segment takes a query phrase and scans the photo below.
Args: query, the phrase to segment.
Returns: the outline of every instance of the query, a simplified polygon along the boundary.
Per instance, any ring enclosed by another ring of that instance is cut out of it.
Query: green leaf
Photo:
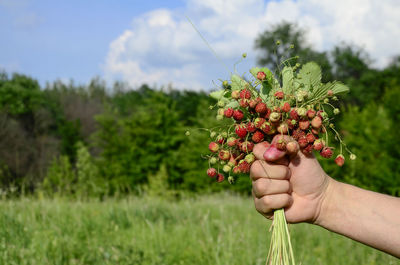
[[[283,70],[282,71],[283,90],[283,92],[286,94],[292,94],[293,92],[293,84],[294,76],[292,67],[285,66]]]
[[[340,82],[336,81],[335,80],[333,87],[331,89],[335,95],[340,94],[346,93],[350,91],[350,90],[347,86]]]
[[[322,78],[321,70],[318,64],[314,62],[310,62],[303,65],[299,72],[298,77],[301,77],[300,82],[302,82],[305,86],[305,88],[311,91],[315,88],[319,86],[321,82],[321,76]]]
[[[237,100],[233,100],[228,104],[225,106],[228,107],[235,109],[239,107],[239,104]]]
[[[233,74],[232,76],[231,74],[231,89],[234,90],[239,90],[243,89],[243,88],[247,83],[243,78],[237,75]]]
[[[215,98],[213,99],[219,100],[223,97],[224,91],[225,90],[217,90],[219,91],[215,91],[210,93],[210,97]]]

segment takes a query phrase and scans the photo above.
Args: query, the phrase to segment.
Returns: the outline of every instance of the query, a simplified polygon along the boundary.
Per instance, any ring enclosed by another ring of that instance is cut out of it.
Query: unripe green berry
[[[354,154],[350,154],[350,160],[355,160],[356,159],[356,155]]]
[[[210,137],[213,138],[216,136],[216,132],[212,131],[210,133]]]
[[[229,84],[228,81],[225,80],[225,82],[224,80],[222,84],[224,88],[228,88]]]
[[[216,118],[219,122],[220,121],[223,119],[223,115],[217,115]]]
[[[190,136],[190,131],[186,131],[185,134],[186,136]]]
[[[224,165],[223,167],[223,171],[227,173],[231,171],[231,167],[228,165]]]
[[[327,98],[325,98],[324,101],[324,103],[329,103],[329,99]]]
[[[223,138],[227,138],[228,135],[227,132],[222,132],[221,135]]]
[[[305,108],[298,108],[297,111],[298,115],[302,117],[304,117],[306,115],[307,111]]]
[[[340,110],[337,108],[336,107],[333,111],[334,114],[336,115],[340,113]]]
[[[221,100],[219,101],[217,102],[219,103],[217,103],[219,107],[224,107],[225,106],[225,102]]]
[[[329,126],[330,128],[334,128],[334,124],[332,123],[330,123]]]
[[[228,178],[228,182],[231,184],[234,184],[235,180],[233,176],[229,176]]]
[[[210,164],[216,164],[217,162],[217,158],[215,157],[211,157],[209,160]]]
[[[223,117],[224,113],[224,110],[225,112],[224,108],[219,108],[217,114],[218,115],[222,115]]]
[[[220,163],[221,165],[225,165],[227,163],[223,160],[221,160]]]
[[[248,57],[247,56],[247,53],[243,53],[242,56],[244,58]]]
[[[254,162],[255,158],[254,154],[251,153],[251,154],[246,155],[245,157],[245,161],[250,164],[253,162]]]
[[[278,46],[281,44],[280,40],[277,40],[276,42],[276,46],[277,44]]]
[[[291,44],[290,47],[290,49],[294,49],[294,44]]]
[[[337,101],[339,99],[335,96],[331,98],[334,100]]]

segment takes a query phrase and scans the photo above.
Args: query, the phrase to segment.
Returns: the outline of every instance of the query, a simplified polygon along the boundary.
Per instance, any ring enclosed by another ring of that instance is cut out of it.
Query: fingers
[[[255,145],[253,149],[253,152],[257,160],[265,160],[264,158],[264,154],[266,151],[270,146],[271,145],[267,142],[262,142],[260,143]],[[286,154],[284,153],[283,152],[283,156],[279,159],[274,160],[274,163],[279,164],[286,165],[290,164],[289,163],[288,159],[284,156]]]
[[[270,146],[266,149],[263,155],[263,158],[267,161],[276,161],[282,159],[286,154],[293,155],[297,154],[299,147],[297,142],[293,140],[293,138],[287,135],[276,135],[273,139]],[[280,150],[283,148],[278,148],[279,145],[283,145],[284,150]]]
[[[250,178],[254,181],[260,178],[273,179],[278,179],[282,180],[285,179],[289,179],[290,175],[290,170],[287,166],[283,165],[275,164],[268,162],[260,160],[256,160],[252,165],[250,171]]]
[[[260,178],[252,182],[252,189],[253,193],[256,198],[260,198],[264,196],[276,194],[290,193],[290,184],[288,180],[280,180],[272,179]]]
[[[287,207],[291,205],[293,201],[292,197],[288,194],[286,193],[282,193],[284,194],[275,194],[261,197],[261,198],[254,197],[254,202],[256,210],[260,213],[264,215],[269,218],[273,215],[273,210]]]

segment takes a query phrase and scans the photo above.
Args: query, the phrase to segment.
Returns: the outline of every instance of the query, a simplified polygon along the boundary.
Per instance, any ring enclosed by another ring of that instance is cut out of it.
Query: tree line
[[[176,196],[178,191],[207,192],[229,189],[249,194],[250,186],[248,178],[242,176],[236,185],[214,183],[206,176],[207,162],[201,155],[206,153],[210,134],[200,128],[210,128],[217,124],[214,112],[208,107],[215,104],[206,92],[182,91],[171,87],[153,88],[146,85],[134,89],[118,81],[110,88],[99,78],[95,78],[86,86],[56,81],[43,87],[33,78],[18,73],[10,74],[3,72],[0,76],[0,189],[3,196],[14,194],[39,194],[47,196],[71,196],[83,198],[149,193]],[[356,161],[347,161],[344,167],[339,169],[330,161],[320,160],[327,172],[337,179],[366,188],[394,195],[400,195],[400,143],[396,137],[400,127],[400,56],[393,58],[392,62],[383,69],[373,67],[371,58],[361,47],[342,43],[325,52],[318,52],[305,42],[305,31],[293,24],[284,23],[273,26],[259,35],[255,41],[255,47],[259,51],[258,64],[277,70],[282,59],[299,56],[299,63],[314,60],[323,67],[323,81],[340,80],[351,88],[351,93],[341,98],[341,114],[336,121],[347,144],[357,156]],[[184,134],[188,130],[192,133],[189,137]],[[282,44],[276,46],[278,39]]]

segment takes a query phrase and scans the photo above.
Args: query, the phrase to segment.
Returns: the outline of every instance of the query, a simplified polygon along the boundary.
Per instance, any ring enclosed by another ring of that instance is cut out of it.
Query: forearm
[[[321,208],[320,213],[316,221],[317,224],[327,229],[386,252],[400,258],[400,198],[393,197],[361,189],[354,186],[338,182],[331,179],[326,191],[326,195],[321,204]]]

